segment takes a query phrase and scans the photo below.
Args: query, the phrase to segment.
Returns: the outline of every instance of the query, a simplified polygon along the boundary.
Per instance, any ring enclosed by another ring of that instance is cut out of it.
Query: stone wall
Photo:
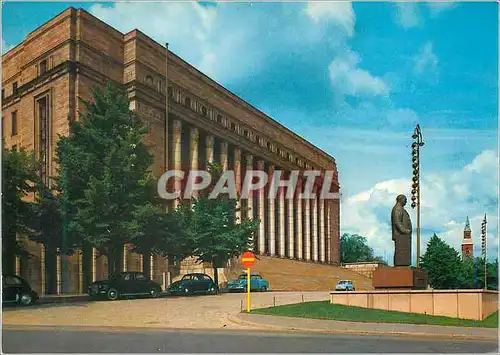
[[[331,303],[367,308],[442,316],[465,319],[482,320],[498,310],[498,291],[474,290],[390,290],[388,291],[357,291],[353,292],[335,291],[331,292]]]

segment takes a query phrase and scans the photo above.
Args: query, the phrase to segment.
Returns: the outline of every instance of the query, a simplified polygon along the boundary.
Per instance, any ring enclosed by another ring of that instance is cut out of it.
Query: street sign
[[[247,269],[251,268],[254,264],[256,260],[256,259],[255,255],[251,252],[244,252],[241,257],[240,262],[243,267]]]

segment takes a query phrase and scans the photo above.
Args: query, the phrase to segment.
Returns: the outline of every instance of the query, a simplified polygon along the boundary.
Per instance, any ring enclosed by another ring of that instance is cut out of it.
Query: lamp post
[[[416,228],[417,240],[416,255],[417,253],[416,267],[419,268],[420,262],[420,205],[421,201],[420,186],[420,147],[424,146],[421,130],[418,123],[414,130],[412,137],[413,141],[412,146],[412,164],[413,172],[412,185],[411,208],[417,208],[417,226]]]

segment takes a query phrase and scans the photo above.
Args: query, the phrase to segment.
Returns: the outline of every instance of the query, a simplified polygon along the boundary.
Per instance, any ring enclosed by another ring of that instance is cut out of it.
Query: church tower
[[[462,245],[462,259],[471,258],[473,257],[473,244],[471,236],[471,230],[468,216],[467,215],[466,224],[464,230],[464,235]]]

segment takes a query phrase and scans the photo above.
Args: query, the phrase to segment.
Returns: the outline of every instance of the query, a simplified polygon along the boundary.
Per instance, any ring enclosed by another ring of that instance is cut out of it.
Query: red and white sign
[[[251,252],[246,252],[242,254],[240,261],[241,265],[245,268],[251,268],[254,264],[256,260],[256,259],[255,255]]]

